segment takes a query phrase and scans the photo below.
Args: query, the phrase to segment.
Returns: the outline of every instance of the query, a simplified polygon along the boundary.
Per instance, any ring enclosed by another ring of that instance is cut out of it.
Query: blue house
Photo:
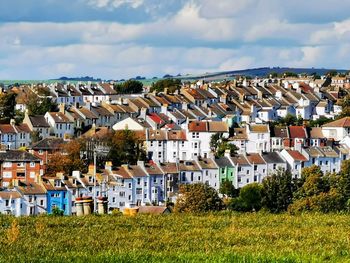
[[[51,214],[54,208],[57,208],[63,211],[64,211],[64,215],[71,215],[72,213],[72,206],[71,208],[72,201],[72,197],[71,193],[65,186],[62,179],[58,177],[43,177],[42,182],[47,191],[47,214]]]

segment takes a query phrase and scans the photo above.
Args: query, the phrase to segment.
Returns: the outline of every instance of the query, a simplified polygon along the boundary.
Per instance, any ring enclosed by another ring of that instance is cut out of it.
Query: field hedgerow
[[[338,214],[303,214],[296,216],[285,214],[246,213],[242,214],[225,212],[223,213],[193,214],[175,214],[159,216],[139,215],[135,217],[117,216],[59,217],[42,216],[17,218],[0,216],[0,262],[238,262],[318,262],[322,261],[339,262],[350,262],[350,216]]]

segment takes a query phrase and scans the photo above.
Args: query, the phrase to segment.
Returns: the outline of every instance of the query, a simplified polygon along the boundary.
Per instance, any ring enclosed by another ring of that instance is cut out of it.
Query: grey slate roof
[[[29,116],[29,118],[34,128],[35,127],[45,127],[49,128],[50,126],[46,120],[44,116],[45,115],[36,115],[34,116]]]
[[[230,161],[227,157],[223,157],[219,158],[215,158],[214,160],[216,163],[220,168],[223,167],[233,167],[232,163]]]
[[[40,159],[29,153],[25,151],[15,150],[9,150],[5,152],[0,152],[0,161],[21,161],[19,162],[28,161],[40,161]]]
[[[269,153],[264,153],[261,155],[264,160],[268,163],[283,163],[285,162],[280,155],[276,152],[267,152]]]
[[[35,143],[31,146],[31,149],[36,150],[54,150],[59,149],[61,145],[65,143],[65,141],[61,138],[51,137],[53,138],[46,138],[39,141]]]

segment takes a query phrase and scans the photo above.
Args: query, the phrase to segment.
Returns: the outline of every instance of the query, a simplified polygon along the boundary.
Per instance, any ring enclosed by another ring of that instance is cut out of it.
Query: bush
[[[213,188],[205,184],[199,183],[194,184],[181,185],[179,191],[179,196],[177,199],[175,206],[175,212],[202,212],[215,211],[222,210],[224,206],[222,201],[219,197],[217,191]]]
[[[245,185],[241,190],[238,198],[234,198],[230,203],[228,208],[232,210],[239,211],[259,211],[262,205],[262,197],[261,193],[262,191],[262,187],[260,184],[256,183]]]
[[[55,216],[63,216],[64,215],[64,211],[57,207],[54,207],[52,210],[52,215]]]

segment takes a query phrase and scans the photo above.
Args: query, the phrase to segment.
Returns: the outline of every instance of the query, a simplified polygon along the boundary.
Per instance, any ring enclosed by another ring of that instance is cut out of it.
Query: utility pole
[[[94,189],[93,193],[94,207],[94,212],[96,212],[97,211],[96,206],[97,206],[97,202],[96,197],[97,199],[96,192],[96,149],[95,145],[93,150],[94,164]]]

